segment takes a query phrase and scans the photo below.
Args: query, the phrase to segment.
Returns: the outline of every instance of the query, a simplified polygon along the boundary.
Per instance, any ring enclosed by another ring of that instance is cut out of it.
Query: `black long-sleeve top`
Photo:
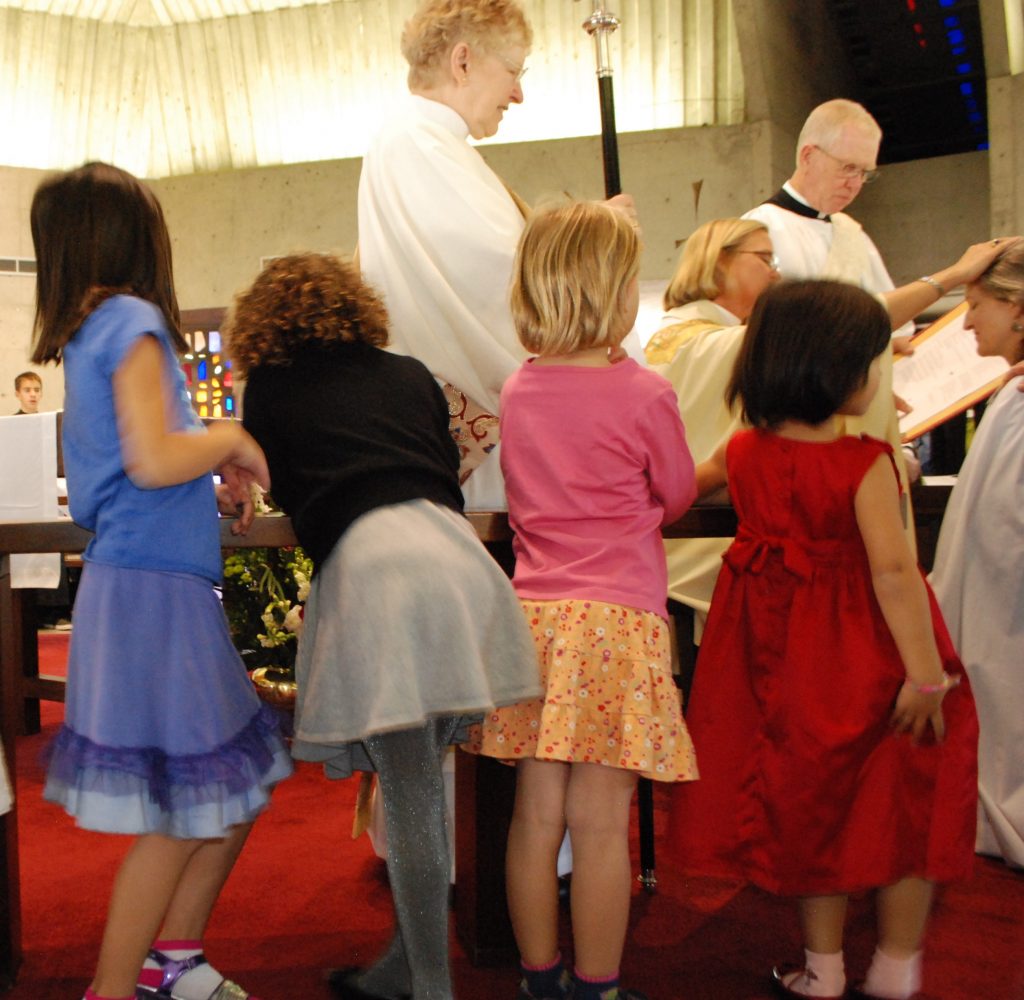
[[[378,507],[423,498],[462,512],[463,500],[458,480],[459,452],[450,434],[446,401],[436,381],[419,361],[358,342],[300,351],[288,365],[262,365],[250,369],[244,397],[244,425],[265,450],[270,470],[272,498],[292,519],[296,537],[319,570],[340,537],[356,518]]]

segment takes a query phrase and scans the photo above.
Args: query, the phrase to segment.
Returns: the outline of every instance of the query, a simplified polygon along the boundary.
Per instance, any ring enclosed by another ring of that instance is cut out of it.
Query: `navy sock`
[[[564,967],[561,954],[559,952],[551,964],[543,967],[529,967],[521,962],[520,967],[526,989],[535,1000],[560,1000],[567,995],[570,983],[570,979]]]
[[[574,991],[573,996],[574,1000],[616,1000],[619,996],[619,978],[618,974],[609,979],[597,980],[585,977],[577,969],[574,978]]]

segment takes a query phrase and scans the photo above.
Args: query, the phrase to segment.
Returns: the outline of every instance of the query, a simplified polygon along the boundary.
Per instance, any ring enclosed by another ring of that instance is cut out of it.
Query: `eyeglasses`
[[[839,165],[839,173],[845,179],[858,179],[864,184],[869,184],[878,178],[880,171],[876,168],[864,168],[852,163],[845,162],[816,144],[814,148],[821,152]]]
[[[527,72],[529,68],[524,65],[517,65],[512,61],[506,58],[499,53],[492,53],[504,66],[513,76],[514,82],[519,83]]]
[[[742,253],[751,254],[759,257],[764,264],[774,271],[780,271],[780,263],[778,257],[774,252],[759,250],[744,250],[740,249],[733,252],[738,253]]]

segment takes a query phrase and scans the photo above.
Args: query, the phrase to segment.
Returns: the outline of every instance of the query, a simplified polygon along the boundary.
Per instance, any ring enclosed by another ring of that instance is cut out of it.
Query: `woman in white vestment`
[[[760,293],[779,277],[778,263],[767,227],[762,223],[751,220],[728,218],[707,222],[694,231],[684,244],[675,272],[664,293],[664,325],[653,335],[643,350],[649,365],[667,364],[672,359],[681,344],[705,330],[739,326],[745,323]]]
[[[526,356],[514,333],[507,297],[515,249],[524,224],[523,208],[467,140],[493,136],[508,108],[524,100],[520,81],[532,39],[531,29],[517,0],[431,0],[421,3],[402,31],[402,52],[409,64],[409,95],[399,113],[374,137],[364,159],[358,197],[359,257],[364,277],[382,293],[390,316],[393,349],[420,359],[444,386],[463,460],[461,474],[467,506],[505,508],[504,493],[496,451],[498,401],[502,384]]]
[[[1024,587],[1024,393],[1017,391],[1024,379],[1018,375],[1007,382],[989,401],[947,506],[936,553],[932,583],[954,643],[968,673],[974,692],[980,724],[977,852],[1002,857],[1009,865],[1024,867]],[[1014,366],[1024,361],[1024,243],[1017,243],[967,288],[966,328],[974,331],[979,355],[1001,357]]]
[[[364,158],[358,194],[359,260],[365,278],[382,294],[390,317],[392,349],[418,358],[437,377],[448,399],[453,431],[462,456],[460,477],[468,509],[506,509],[497,449],[499,395],[504,381],[527,357],[513,330],[508,298],[513,259],[525,221],[526,206],[510,192],[468,140],[494,136],[510,106],[523,102],[522,79],[533,33],[518,0],[423,0],[405,26],[400,46],[409,66],[409,94],[399,112],[375,135]],[[610,201],[632,216],[632,198],[623,194]]]
[[[740,427],[739,415],[725,406],[724,395],[745,330],[744,324],[760,294],[780,277],[768,228],[758,221],[721,218],[702,225],[686,241],[675,273],[665,292],[666,317],[673,323],[657,332],[644,350],[649,363],[673,384],[686,430],[688,444],[696,462],[707,460],[721,441]],[[708,610],[723,553],[732,540],[719,538],[665,540],[670,598],[698,611],[698,623]]]

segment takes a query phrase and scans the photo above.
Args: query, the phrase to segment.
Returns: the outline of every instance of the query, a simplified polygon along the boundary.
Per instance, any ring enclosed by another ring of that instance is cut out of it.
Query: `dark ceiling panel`
[[[885,132],[880,157],[881,162],[895,162],[987,148],[988,140],[985,88],[986,81],[978,0],[827,0],[859,88],[855,96],[872,112]]]

